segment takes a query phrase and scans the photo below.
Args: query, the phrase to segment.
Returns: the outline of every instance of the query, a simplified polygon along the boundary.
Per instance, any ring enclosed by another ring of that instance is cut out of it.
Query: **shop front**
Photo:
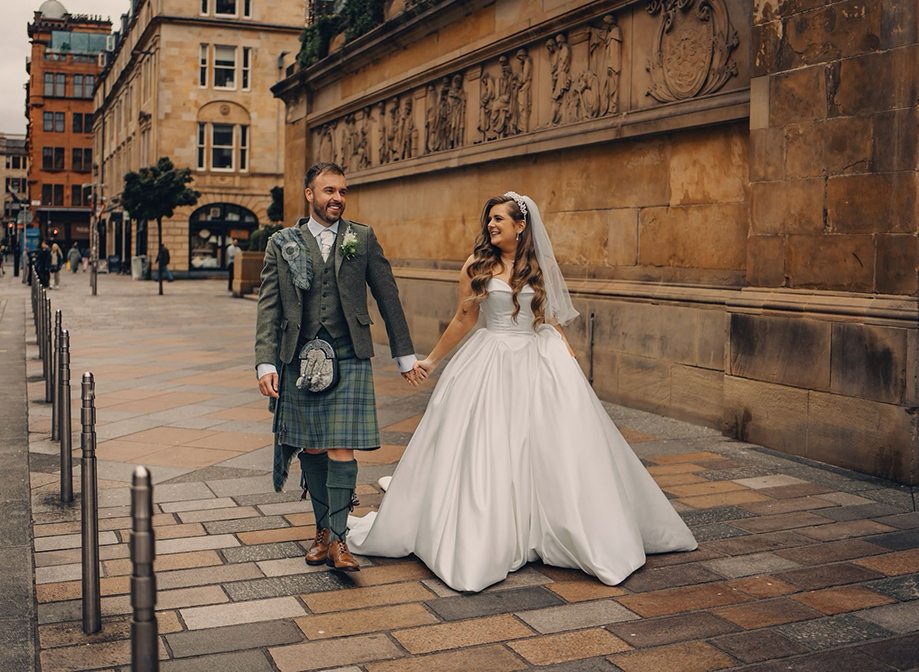
[[[258,220],[253,212],[241,206],[228,203],[211,203],[194,211],[189,219],[189,272],[227,270],[226,250],[234,238],[238,240],[240,247],[246,249],[250,234],[258,229]]]

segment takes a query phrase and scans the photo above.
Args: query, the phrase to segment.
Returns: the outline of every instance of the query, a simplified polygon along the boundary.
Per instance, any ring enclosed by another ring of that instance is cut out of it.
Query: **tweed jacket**
[[[371,227],[341,218],[334,248],[335,266],[339,295],[356,356],[361,359],[370,359],[374,353],[370,326],[372,322],[367,305],[367,290],[369,286],[384,321],[393,358],[415,353],[391,268]],[[291,272],[273,238],[268,242],[265,254],[258,305],[255,350],[255,365],[262,363],[290,363],[295,356],[303,315],[304,292],[293,284]],[[355,254],[346,260],[341,249],[342,239],[350,227],[358,239]],[[297,221],[305,237],[309,237],[308,218]],[[315,280],[309,291],[321,291]]]

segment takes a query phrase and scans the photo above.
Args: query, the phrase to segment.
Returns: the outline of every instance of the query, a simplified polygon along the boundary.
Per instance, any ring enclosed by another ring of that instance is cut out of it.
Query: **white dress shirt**
[[[321,250],[321,243],[319,239],[320,234],[325,230],[329,230],[337,237],[340,220],[329,226],[323,225],[311,216],[308,222],[307,227],[310,233],[316,241]],[[393,358],[401,374],[412,370],[417,360],[415,354]],[[271,363],[261,363],[257,365],[257,378],[260,379],[265,375],[272,373],[277,373],[277,369],[275,365]]]

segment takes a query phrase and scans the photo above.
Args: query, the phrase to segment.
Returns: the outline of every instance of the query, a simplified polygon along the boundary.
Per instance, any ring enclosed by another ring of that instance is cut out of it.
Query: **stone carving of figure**
[[[448,97],[450,113],[450,134],[447,140],[447,144],[449,148],[455,148],[460,147],[464,144],[465,123],[466,95],[463,89],[463,75],[458,73],[454,75]]]
[[[493,138],[491,131],[492,113],[493,104],[496,96],[496,88],[494,79],[488,74],[483,72],[480,79],[480,93],[479,121],[478,128],[483,136],[482,140],[488,140]]]
[[[449,96],[450,94],[450,81],[448,77],[444,77],[441,83],[437,108],[438,112],[436,141],[435,146],[435,152],[449,148],[449,139],[451,135],[451,113]]]
[[[437,132],[436,128],[437,124],[437,95],[434,85],[429,85],[427,89],[425,117],[425,152],[428,153],[435,151],[435,145]]]
[[[600,84],[597,76],[592,70],[586,70],[580,74],[569,94],[568,103],[568,121],[574,121],[598,117],[601,105]]]
[[[370,155],[370,151],[368,131],[368,126],[370,122],[370,108],[367,108],[364,112],[357,138],[357,145],[358,169],[361,170],[371,167],[372,163]]]
[[[345,117],[342,129],[341,156],[339,162],[340,165],[347,170],[350,170],[352,161],[355,155],[354,135],[353,131],[354,119],[351,114]]]
[[[378,130],[380,146],[379,151],[379,162],[381,165],[389,163],[392,154],[389,142],[389,135],[386,120],[386,103],[384,101],[379,103],[379,126]]]
[[[524,49],[519,49],[516,53],[516,58],[521,63],[521,68],[517,78],[518,82],[517,95],[517,107],[518,113],[517,132],[529,132],[529,121],[532,108],[532,60]]]
[[[618,113],[618,88],[621,69],[621,53],[622,37],[621,28],[617,25],[615,16],[607,15],[603,17],[601,26],[592,30],[590,34],[590,65],[599,78],[599,96],[600,100],[599,115],[614,114]]]
[[[571,62],[571,49],[564,34],[560,34],[555,37],[556,46],[558,51],[557,62],[558,88],[553,91],[553,97],[559,101],[560,107],[564,104],[565,99],[572,82],[570,74]],[[570,117],[567,121],[574,121]]]
[[[333,129],[331,123],[326,123],[321,127],[319,135],[319,145],[318,156],[320,161],[325,162],[330,162],[334,161],[336,157]]]
[[[417,145],[417,134],[412,113],[412,99],[410,95],[405,101],[402,111],[402,115],[399,121],[399,144],[397,150],[396,159],[401,159],[403,160],[412,158],[414,152]]]
[[[550,38],[546,44],[549,54],[552,89],[551,97],[553,106],[551,120],[552,125],[562,123],[565,110],[566,95],[571,85],[570,74],[571,51],[563,35],[559,35],[554,38]]]
[[[394,160],[399,156],[401,141],[399,118],[398,117],[400,109],[398,98],[394,98],[389,109],[390,115],[387,125],[387,148],[390,155],[388,160]]]

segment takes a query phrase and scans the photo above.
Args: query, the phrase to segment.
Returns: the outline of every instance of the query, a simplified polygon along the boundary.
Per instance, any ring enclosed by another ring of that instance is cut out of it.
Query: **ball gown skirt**
[[[553,566],[579,569],[611,585],[619,583],[644,564],[646,553],[695,550],[696,540],[612,422],[555,328],[545,325],[533,330],[529,287],[519,294],[521,309],[516,321],[510,286],[495,277],[488,283],[489,295],[481,304],[486,326],[474,333],[455,355],[441,375],[425,413],[394,474],[378,511],[360,518],[350,517],[348,542],[352,552],[371,556],[402,557],[413,553],[453,590],[477,592],[501,580],[528,562],[539,560]]]

